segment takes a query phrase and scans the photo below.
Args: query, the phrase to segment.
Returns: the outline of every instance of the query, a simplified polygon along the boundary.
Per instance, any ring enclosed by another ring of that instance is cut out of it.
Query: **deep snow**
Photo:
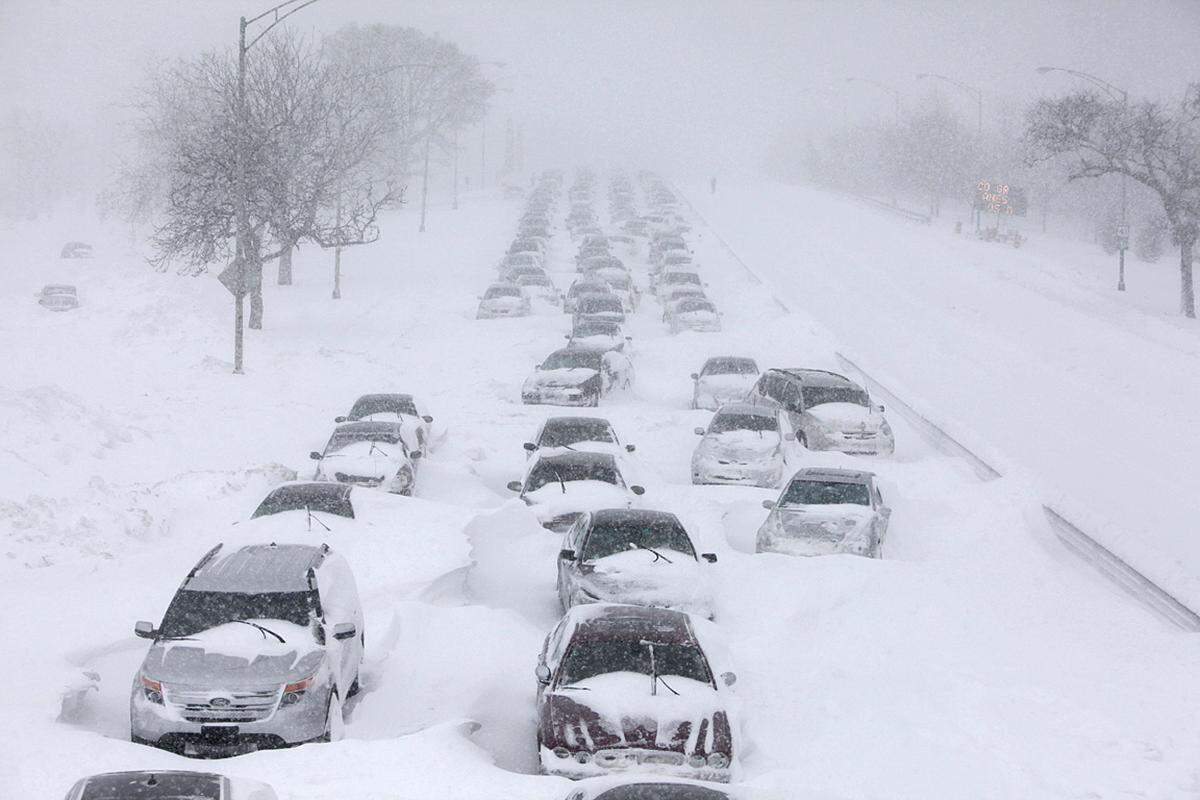
[[[427,234],[417,235],[413,211],[401,212],[376,246],[345,252],[343,300],[329,300],[330,255],[309,250],[298,257],[296,287],[268,287],[267,330],[248,335],[247,375],[229,376],[230,301],[216,281],[153,274],[117,230],[95,226],[96,260],[59,262],[63,226],[25,226],[2,234],[10,270],[0,302],[0,336],[8,349],[3,379],[5,484],[0,514],[5,611],[0,634],[11,646],[0,668],[10,737],[0,759],[11,797],[56,797],[84,773],[127,768],[209,768],[272,782],[284,798],[564,797],[568,781],[534,775],[533,669],[542,638],[558,617],[553,564],[559,543],[504,486],[525,470],[523,443],[555,408],[521,406],[519,387],[534,365],[561,343],[569,317],[545,310],[531,318],[475,321],[476,296],[493,278],[521,204],[469,195],[456,214],[437,207]],[[668,335],[650,298],[630,320],[638,376],[631,392],[607,397],[600,408],[634,452],[645,494],[638,504],[677,512],[700,550],[717,552],[714,670],[734,669],[747,735],[740,758],[746,783],[778,797],[1176,797],[1197,791],[1197,639],[1173,632],[1077,565],[1033,512],[1035,493],[1021,478],[980,483],[963,464],[933,452],[896,418],[897,455],[888,461],[812,454],[811,464],[875,468],[893,513],[886,560],[751,555],[770,490],[690,485],[689,458],[710,412],[689,410],[692,373],[712,354],[747,354],[761,365],[832,367],[839,342],[815,320],[836,317],[856,288],[847,270],[814,278],[784,315],[698,225],[689,237],[724,319],[723,333]],[[368,391],[410,391],[423,398],[445,438],[421,467],[416,496],[381,505],[381,524],[330,544],[350,560],[364,598],[368,636],[363,692],[350,707],[346,741],[202,764],[128,743],[127,689],[147,645],[130,632],[135,619],[158,619],[184,572],[279,480],[312,471],[307,452],[322,447],[337,416]],[[787,230],[754,228],[771,214],[722,219],[724,237],[758,238],[783,274],[799,261]],[[79,284],[83,308],[54,316],[34,304],[30,293],[51,280]],[[889,318],[864,324],[860,340],[897,343],[916,322]],[[57,720],[63,688],[86,683],[85,670],[100,677],[66,722]],[[946,358],[944,382],[970,383],[979,364]],[[569,270],[573,248],[561,232],[550,264]],[[981,408],[1013,405],[994,393]]]

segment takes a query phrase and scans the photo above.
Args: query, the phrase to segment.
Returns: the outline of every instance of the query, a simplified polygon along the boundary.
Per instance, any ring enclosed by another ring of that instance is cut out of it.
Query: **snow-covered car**
[[[522,386],[522,402],[526,404],[543,404],[577,406],[598,406],[601,397],[616,389],[626,389],[632,384],[633,376],[632,364],[628,357],[619,351],[603,351],[588,349],[563,348],[550,354]]]
[[[628,485],[613,454],[581,451],[538,456],[529,466],[522,481],[513,481],[508,484],[509,490],[519,493],[520,499],[531,508],[543,526],[557,532],[563,532],[584,512],[607,508],[630,507],[635,496],[644,494],[644,488],[639,485]]]
[[[586,294],[580,297],[575,304],[574,319],[573,324],[577,325],[581,320],[600,320],[621,323],[625,323],[625,311],[624,304],[620,298],[611,292],[607,295],[597,294]]]
[[[661,264],[662,259],[667,252],[677,251],[689,253],[691,252],[683,238],[670,231],[664,235],[652,236],[648,251],[648,257],[651,264],[657,265]]]
[[[60,257],[68,259],[93,258],[93,247],[89,244],[77,241],[72,241],[66,243],[61,250]]]
[[[691,375],[694,384],[691,408],[697,409],[715,410],[722,405],[732,402],[739,402],[745,399],[759,377],[760,371],[754,359],[746,357],[730,356],[718,356],[707,359],[699,372]]]
[[[674,302],[667,310],[667,322],[672,333],[678,333],[685,330],[705,332],[721,331],[720,315],[711,301],[703,298],[689,297]]]
[[[47,284],[36,296],[40,305],[53,311],[68,311],[80,306],[76,287],[72,285],[60,284]]]
[[[309,457],[317,463],[314,481],[332,481],[370,487],[379,487],[393,493],[411,495],[415,485],[417,460],[424,456],[421,450],[408,450],[403,424],[392,422],[345,422],[336,427],[323,451],[312,451]]]
[[[620,323],[602,320],[584,319],[574,326],[571,334],[567,334],[568,347],[579,349],[591,349],[603,351],[612,350],[625,351],[627,343],[632,339],[624,335]]]
[[[660,273],[654,280],[654,291],[661,298],[668,289],[680,285],[691,285],[702,289],[706,287],[706,283],[698,273],[692,270],[678,269],[671,269]]]
[[[519,285],[509,284],[492,284],[480,298],[476,319],[492,319],[506,317],[519,317],[528,316],[532,311],[529,297]]]
[[[566,532],[558,558],[557,586],[560,602],[564,610],[580,604],[607,602],[670,608],[712,619],[713,599],[706,563],[716,563],[716,553],[698,554],[689,534],[675,515],[668,512],[637,509],[603,509],[583,514]]]
[[[788,414],[790,425],[800,443],[812,450],[832,450],[851,454],[890,455],[894,453],[895,444],[893,432],[883,413],[883,405],[873,405],[866,390],[843,375],[823,370],[807,369],[770,369],[761,376],[747,396],[748,402],[773,404],[783,408]]]
[[[599,294],[604,295],[613,294],[610,286],[600,278],[581,278],[573,282],[565,296],[563,310],[568,313],[574,313],[581,298],[591,294]]]
[[[67,794],[65,800],[195,800],[277,800],[277,794],[269,785],[243,778],[231,778],[215,773],[168,770],[144,770],[96,774],[79,780]]]
[[[719,786],[705,782],[671,778],[666,776],[599,777],[582,780],[574,785],[564,800],[734,800],[745,796],[740,792],[735,796]]]
[[[595,417],[575,416],[557,416],[547,418],[539,427],[532,440],[523,445],[528,455],[555,455],[574,451],[601,452],[620,457],[627,453],[635,452],[636,448],[633,444],[622,444],[615,430],[607,419]]]
[[[546,242],[539,237],[529,236],[518,236],[510,245],[508,249],[508,254],[513,255],[519,253],[529,252],[536,253],[544,260],[546,252]]]
[[[426,451],[432,438],[432,425],[434,418],[426,412],[422,403],[409,394],[397,393],[378,393],[362,395],[354,402],[348,414],[334,418],[336,423],[363,421],[398,422],[404,427],[406,445],[411,450]]]
[[[658,263],[661,270],[685,268],[694,267],[694,259],[690,252],[679,250],[669,250],[662,255]]]
[[[598,255],[582,258],[577,260],[577,268],[580,273],[589,273],[604,269],[618,270],[622,273],[627,273],[628,269],[621,259],[612,255]]]
[[[617,274],[608,270],[599,270],[596,275],[602,278],[609,286],[611,291],[621,300],[623,309],[628,313],[636,310],[640,301],[640,292],[629,273]]]
[[[692,483],[697,484],[732,484],[773,488],[779,486],[789,466],[789,444],[795,438],[790,430],[785,430],[784,413],[771,406],[737,403],[720,406],[707,428],[697,427],[694,432],[702,437],[692,457],[691,464]]]
[[[519,268],[535,268],[539,270],[544,270],[544,260],[539,254],[530,252],[521,252],[523,253],[508,254],[501,260],[498,270],[502,280],[510,280]]]
[[[353,574],[346,561],[326,545],[272,544],[228,548],[218,545],[208,552],[186,576],[157,627],[147,620],[136,623],[135,634],[154,640],[134,678],[130,699],[131,740],[190,755],[221,756],[339,738],[343,727],[342,703],[358,691],[358,675],[363,653],[363,616]]]
[[[708,299],[702,287],[690,284],[677,284],[664,289],[659,298],[663,311],[662,319],[669,322],[670,314],[674,312],[676,305],[686,299]]]
[[[575,779],[614,774],[653,773],[728,783],[734,773],[737,743],[723,691],[736,680],[732,672],[715,676],[689,616],[671,609],[601,603],[573,607],[546,638],[535,672],[537,680],[538,750],[542,772]]]
[[[757,532],[756,552],[771,552],[803,556],[845,553],[876,558],[881,556],[891,511],[884,503],[873,473],[853,470],[811,467],[799,470],[789,481],[777,501],[763,500],[763,506],[771,511]]]
[[[562,295],[549,277],[545,275],[525,274],[517,277],[516,284],[531,298],[538,299],[556,306],[561,304],[563,300]]]

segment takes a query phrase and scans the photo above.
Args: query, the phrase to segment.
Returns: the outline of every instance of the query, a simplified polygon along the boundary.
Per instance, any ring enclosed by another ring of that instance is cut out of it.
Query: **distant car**
[[[686,268],[695,266],[693,257],[689,252],[681,250],[669,250],[663,254],[659,260],[660,270],[665,270],[677,268]]]
[[[694,384],[691,408],[714,410],[726,403],[743,401],[758,379],[760,372],[756,362],[752,358],[731,356],[718,356],[707,359],[699,372],[691,375]]]
[[[895,443],[893,432],[883,413],[884,407],[873,405],[867,391],[846,377],[829,371],[810,369],[771,369],[762,374],[747,396],[748,402],[772,404],[784,408],[799,442],[810,450],[833,450],[851,454],[890,455],[894,453]]]
[[[577,300],[574,313],[574,324],[587,320],[606,321],[618,323],[625,323],[624,303],[614,294],[605,295],[599,294],[586,294]]]
[[[135,634],[154,641],[135,676],[130,699],[131,740],[188,755],[225,756],[341,737],[343,703],[358,691],[364,637],[363,615],[352,571],[346,561],[326,545],[258,544],[237,548],[214,547],[189,571],[157,627],[147,620],[136,623]]]
[[[544,270],[544,260],[540,254],[533,252],[522,252],[507,255],[500,261],[499,272],[502,279],[507,281],[512,276],[516,274],[516,269],[534,267]]]
[[[691,463],[692,483],[697,484],[734,484],[773,488],[779,486],[789,464],[789,444],[796,438],[786,427],[781,410],[768,406],[736,403],[721,406],[713,416],[707,428],[697,427],[694,432],[702,438],[693,455]]]
[[[668,311],[667,316],[667,321],[672,333],[678,333],[686,330],[706,332],[721,331],[720,315],[710,300],[699,298],[686,298],[674,303]]]
[[[91,245],[86,243],[75,241],[65,243],[60,254],[61,258],[67,258],[76,259],[93,257],[93,249]]]
[[[72,285],[58,284],[49,284],[44,286],[40,293],[36,295],[40,305],[54,311],[65,311],[79,307],[79,304],[76,287]]]
[[[710,783],[658,776],[643,776],[631,775],[627,777],[601,777],[582,780],[574,785],[565,800],[734,800],[736,796]]]
[[[605,268],[619,269],[621,273],[628,274],[628,269],[622,260],[615,256],[604,254],[606,255],[599,255],[591,256],[577,260],[577,267],[578,271],[586,273]]]
[[[424,454],[419,450],[408,450],[402,424],[393,422],[345,422],[336,427],[323,451],[312,451],[309,456],[318,463],[314,480],[323,481],[334,481],[370,487],[379,487],[391,492],[408,496],[412,494],[416,479],[416,462]]]
[[[612,290],[606,281],[598,278],[580,278],[570,286],[564,300],[564,312],[574,313],[581,297],[591,294],[613,294]]]
[[[777,501],[762,501],[771,512],[759,529],[756,539],[756,552],[770,552],[807,556],[845,553],[876,558],[881,556],[891,511],[884,503],[872,472],[813,467],[801,469],[788,482]]]
[[[509,490],[519,493],[520,499],[532,508],[540,523],[551,530],[561,532],[574,523],[581,513],[602,508],[631,506],[634,497],[644,494],[644,488],[639,485],[628,485],[613,454],[580,451],[538,456],[529,466],[523,480],[509,482]]]
[[[633,370],[631,361],[620,352],[565,348],[551,353],[522,386],[522,401],[526,404],[546,404],[580,406],[597,406],[601,397],[616,389],[626,389],[632,384]]]
[[[525,236],[516,238],[510,245],[508,252],[509,255],[525,252],[531,252],[536,253],[544,259],[546,247],[544,241],[537,237]]]
[[[663,320],[668,322],[678,303],[686,299],[708,299],[702,287],[691,284],[678,284],[667,287],[658,295],[663,311]]]
[[[564,611],[576,605],[600,602],[611,602],[676,609],[708,618],[713,617],[713,602],[709,575],[701,561],[716,563],[717,555],[709,552],[699,556],[689,534],[677,517],[669,512],[635,509],[604,509],[584,514],[566,531],[558,559],[558,595]]]
[[[623,445],[608,419],[594,417],[572,416],[556,416],[545,419],[532,440],[523,444],[528,455],[553,455],[576,451],[609,453],[618,457],[636,450],[633,444]]]
[[[531,312],[531,304],[529,298],[519,285],[513,284],[492,284],[481,297],[476,318],[481,319],[491,319],[505,317],[519,317],[528,316]]]
[[[423,405],[410,394],[394,393],[362,394],[352,405],[348,414],[334,418],[336,423],[364,421],[398,422],[403,425],[406,437],[408,449],[426,451],[432,439],[432,425],[434,418],[424,410]]]
[[[517,277],[516,284],[529,296],[554,305],[560,305],[563,299],[561,294],[547,275],[525,274]]]
[[[588,349],[604,351],[613,350],[625,352],[629,338],[623,334],[621,324],[604,320],[582,319],[573,328],[572,333],[567,335],[568,347],[579,349]]]
[[[660,272],[654,283],[655,294],[661,296],[665,290],[677,285],[692,285],[699,288],[704,288],[706,284],[698,273],[690,269],[683,269],[674,268]]]
[[[67,794],[64,800],[277,800],[277,795],[269,785],[242,778],[230,778],[213,773],[169,770],[137,771],[103,773],[84,778],[77,782]]]
[[[736,680],[732,672],[716,677],[688,615],[668,609],[599,603],[572,607],[546,638],[535,672],[537,679],[538,750],[542,772],[575,779],[632,772],[660,774],[725,782],[731,780],[737,746],[723,691]],[[668,794],[644,797],[674,797]]]

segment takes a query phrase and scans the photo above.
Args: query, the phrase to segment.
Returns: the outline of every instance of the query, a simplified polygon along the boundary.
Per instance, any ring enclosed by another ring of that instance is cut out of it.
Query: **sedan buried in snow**
[[[523,444],[527,454],[551,455],[576,451],[608,453],[619,457],[636,450],[633,444],[622,445],[610,422],[605,418],[577,416],[555,416],[547,419],[539,428],[532,441]]]
[[[779,406],[787,413],[791,427],[801,444],[812,450],[833,450],[851,454],[890,455],[894,452],[895,442],[891,427],[883,415],[883,406],[873,406],[867,391],[841,374],[815,369],[770,369],[761,376],[747,396],[747,401]]]
[[[672,333],[678,333],[684,331],[716,332],[721,330],[720,315],[711,301],[703,298],[689,297],[678,301],[669,306],[666,313],[666,320]]]
[[[720,408],[713,416],[707,429],[698,427],[694,433],[703,437],[693,455],[691,465],[693,484],[734,484],[773,488],[779,486],[788,463],[788,445],[795,438],[783,421],[783,414],[773,407],[744,404],[728,404]]]
[[[844,553],[880,558],[891,511],[884,503],[873,473],[845,469],[805,468],[797,472],[790,480],[777,501],[762,501],[770,513],[757,533],[756,552],[772,552],[806,556]]]
[[[406,446],[403,427],[400,423],[384,422],[346,422],[337,426],[322,452],[312,451],[309,457],[318,462],[314,480],[347,483],[372,487],[381,487],[393,493],[411,495],[415,485],[416,461],[423,455],[421,450],[410,451]]]
[[[539,456],[528,469],[523,481],[513,481],[508,484],[509,490],[519,493],[521,500],[530,506],[543,526],[557,532],[565,531],[583,512],[605,508],[630,507],[634,497],[644,494],[644,488],[638,485],[628,485],[613,455],[607,453],[587,452],[569,452],[563,454]]]
[[[522,385],[522,402],[526,404],[547,404],[573,406],[597,406],[601,397],[618,388],[628,388],[633,380],[632,363],[624,354],[614,350],[604,351],[589,349],[563,348],[551,354]]]
[[[410,450],[418,450],[425,451],[431,438],[431,426],[434,420],[432,416],[425,412],[423,405],[410,394],[394,393],[363,394],[353,404],[348,414],[334,418],[336,423],[363,421],[396,422],[403,426],[406,444]]]
[[[531,312],[531,304],[529,298],[521,287],[515,284],[492,284],[481,297],[476,318],[481,319],[491,319],[505,317],[519,317],[528,316]]]
[[[729,356],[719,356],[707,359],[700,371],[691,375],[694,384],[693,391],[692,408],[714,410],[726,403],[743,401],[758,379],[759,369],[753,358]]]

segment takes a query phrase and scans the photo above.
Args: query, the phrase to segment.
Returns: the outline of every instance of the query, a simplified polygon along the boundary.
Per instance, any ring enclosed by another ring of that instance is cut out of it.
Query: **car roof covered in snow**
[[[773,406],[738,402],[725,404],[719,407],[716,413],[718,415],[750,415],[771,418],[777,417],[778,409]]]
[[[825,370],[802,368],[776,368],[775,371],[796,379],[807,385],[834,387],[848,387],[861,388],[855,382],[840,374]]]
[[[545,430],[550,430],[558,426],[606,426],[611,427],[609,420],[605,418],[587,416],[563,415],[548,417],[545,421],[543,428]]]
[[[791,480],[819,480],[832,482],[855,483],[867,483],[874,477],[874,473],[867,471],[837,468],[817,467],[807,467],[799,470],[794,474]]]
[[[220,800],[226,796],[223,788],[227,783],[227,779],[216,773],[167,770],[141,770],[97,774],[81,780],[83,800],[108,800],[112,798],[143,798],[149,800],[160,798],[167,800],[183,797],[194,798],[198,800]]]
[[[604,641],[652,638],[656,642],[676,644],[687,644],[698,643],[687,614],[670,609],[622,604],[596,603],[577,606],[567,612],[567,616],[574,625],[572,640]]]
[[[220,545],[208,554],[197,566],[184,588],[197,591],[237,592],[242,593],[293,592],[309,590],[308,570],[321,562],[329,550],[327,545],[281,544],[260,544],[244,546],[228,552]]]
[[[591,513],[592,522],[607,525],[617,525],[627,523],[652,525],[658,523],[672,523],[682,525],[675,514],[665,511],[644,509],[615,508],[598,510]]]
[[[723,363],[735,363],[753,366],[757,369],[756,360],[750,357],[725,355],[727,356],[712,356],[705,360],[704,367],[714,364]]]
[[[399,422],[385,421],[348,421],[337,425],[334,432],[365,433],[386,433],[395,434],[403,431],[403,424]]]
[[[252,515],[252,519],[293,510],[301,510],[307,508],[313,511],[323,511],[354,519],[354,509],[351,500],[353,485],[329,481],[299,481],[282,484],[271,490],[261,502]]]

